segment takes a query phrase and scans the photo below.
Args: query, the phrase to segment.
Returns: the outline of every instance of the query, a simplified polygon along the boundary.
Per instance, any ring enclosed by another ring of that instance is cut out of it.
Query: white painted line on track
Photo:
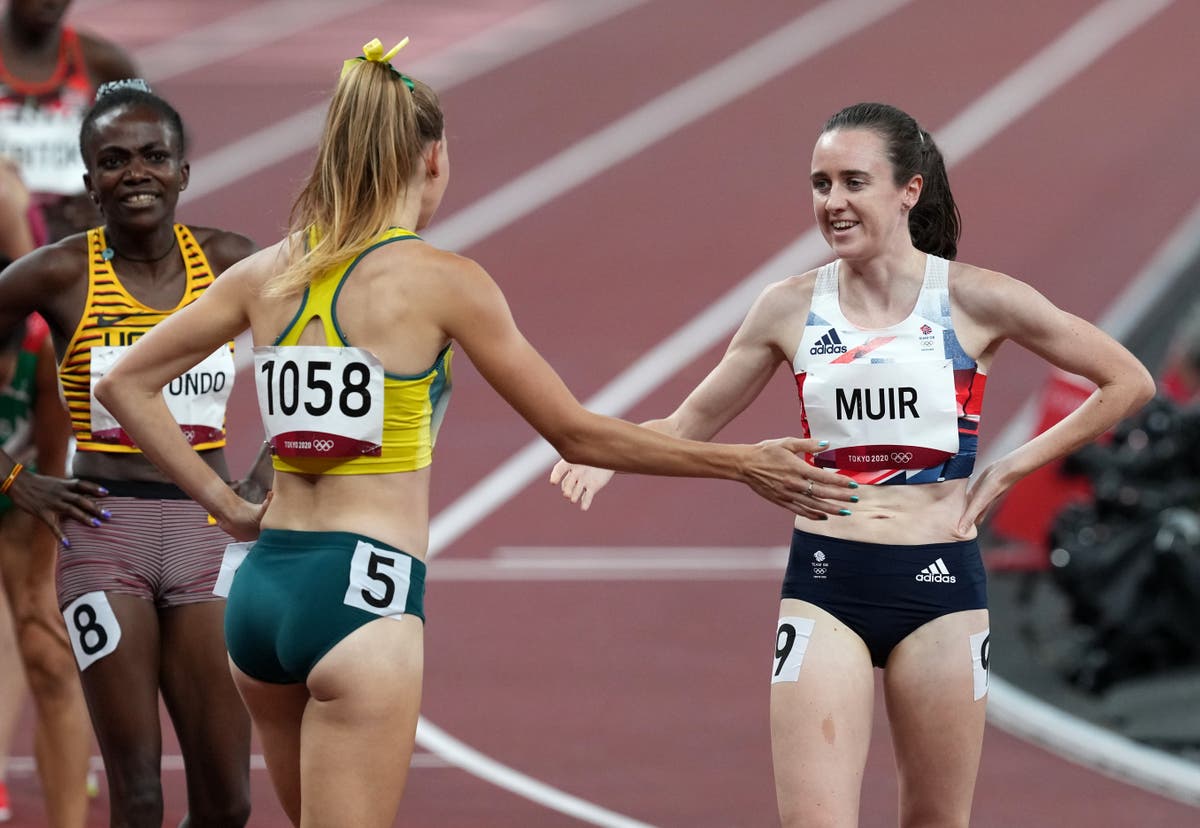
[[[428,82],[442,94],[455,86],[480,76],[642,4],[648,0],[548,0],[443,51],[405,67],[412,75]],[[188,190],[181,194],[180,203],[184,204],[241,181],[246,177],[315,146],[329,102],[323,102],[248,135],[191,162],[192,174]]]
[[[823,3],[788,24],[582,140],[490,194],[431,227],[428,237],[434,245],[458,251],[478,242],[694,122],[709,115],[851,35],[892,14],[912,0],[845,0]]]
[[[29,755],[17,755],[9,758],[6,767],[7,773],[11,776],[33,776],[37,769],[36,757]],[[445,760],[435,754],[423,752],[414,752],[410,764],[411,768],[433,769],[453,767]],[[164,754],[161,758],[161,769],[165,772],[185,771],[184,758],[178,754]],[[260,754],[251,754],[249,765],[252,771],[266,770],[265,758]],[[97,772],[103,772],[104,764],[101,756],[92,756],[89,761],[90,769]]]
[[[495,581],[666,581],[676,582],[750,580],[777,580],[787,564],[788,547],[498,547],[490,557],[481,559],[444,559],[429,570],[429,580],[462,582]]]
[[[1063,758],[1119,780],[1187,804],[1200,806],[1200,765],[1145,745],[1069,714],[992,675],[989,686],[988,721],[1006,732],[1038,745]]]
[[[177,36],[142,47],[133,53],[134,64],[140,68],[147,80],[156,83],[232,58],[317,26],[329,20],[344,17],[371,7],[385,4],[385,0],[339,0],[335,3],[328,0],[272,0],[245,7],[236,13],[205,25],[185,30]]]
[[[969,156],[1170,4],[1171,0],[1106,0],[1022,66],[936,132],[949,168]],[[818,263],[828,251],[815,228],[790,244],[693,320],[634,363],[585,404],[591,409],[612,414],[624,413],[718,341],[726,337],[740,321],[753,298],[770,282]],[[532,482],[557,458],[554,450],[539,438],[524,447],[435,517],[431,525],[431,558]],[[1146,786],[1149,766],[1133,777],[1134,770],[1123,763],[1125,780]],[[991,699],[991,707],[1002,707],[1014,697],[1003,689]],[[1094,767],[1082,753],[1064,754],[1068,758]],[[507,786],[501,777],[490,777],[497,784]],[[422,745],[439,753],[430,743]],[[1140,761],[1130,752],[1130,761]]]
[[[610,828],[654,828],[648,824],[626,817],[565,793],[496,761],[452,736],[423,717],[418,722],[416,738],[418,743],[466,771],[509,791],[548,808],[574,817],[585,822]]]

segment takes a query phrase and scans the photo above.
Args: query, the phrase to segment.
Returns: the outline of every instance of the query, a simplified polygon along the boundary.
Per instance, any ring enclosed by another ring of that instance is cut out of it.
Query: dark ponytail
[[[828,119],[821,134],[837,129],[870,129],[884,139],[896,186],[903,186],[915,175],[922,175],[923,185],[918,202],[909,213],[909,231],[914,246],[921,251],[947,259],[956,258],[958,240],[961,234],[961,216],[953,198],[943,157],[931,135],[906,113],[894,107],[879,103],[858,103],[843,109]]]

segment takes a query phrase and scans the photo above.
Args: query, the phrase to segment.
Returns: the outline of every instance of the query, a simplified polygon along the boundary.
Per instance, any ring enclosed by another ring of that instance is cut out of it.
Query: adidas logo
[[[828,332],[822,336],[814,346],[810,350],[810,354],[815,355],[846,353],[847,348],[841,341],[835,328],[830,328]]]
[[[936,583],[956,583],[956,577],[950,574],[942,559],[938,558],[936,561],[921,570],[914,578],[918,581]]]

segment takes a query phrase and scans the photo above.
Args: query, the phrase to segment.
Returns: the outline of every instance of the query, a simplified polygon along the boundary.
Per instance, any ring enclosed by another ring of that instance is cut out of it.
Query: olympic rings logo
[[[904,464],[911,462],[913,455],[911,452],[893,452],[891,456],[893,461],[897,463]]]
[[[329,439],[318,439],[313,441],[313,446],[317,451],[324,452],[330,451],[334,446],[334,441]]]

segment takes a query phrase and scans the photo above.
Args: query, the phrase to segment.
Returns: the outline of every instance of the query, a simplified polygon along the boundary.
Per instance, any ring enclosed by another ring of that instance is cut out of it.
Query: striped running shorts
[[[207,511],[174,485],[154,483],[133,483],[107,480],[97,481],[111,493],[97,502],[112,515],[98,527],[85,526],[75,521],[64,521],[63,528],[71,545],[60,552],[56,577],[59,607],[66,607],[80,596],[97,591],[138,596],[161,608],[218,600],[212,593],[226,545],[233,539],[209,521]]]

